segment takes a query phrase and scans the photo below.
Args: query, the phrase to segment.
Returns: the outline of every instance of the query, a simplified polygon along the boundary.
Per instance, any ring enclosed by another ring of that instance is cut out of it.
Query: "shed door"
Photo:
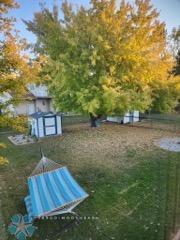
[[[44,132],[45,136],[53,135],[57,134],[57,128],[56,117],[54,116],[52,117],[44,117]]]

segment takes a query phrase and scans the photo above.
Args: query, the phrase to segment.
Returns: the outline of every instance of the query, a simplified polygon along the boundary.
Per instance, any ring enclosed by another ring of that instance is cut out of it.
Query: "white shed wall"
[[[43,122],[43,118],[42,117],[37,119],[38,121],[38,126],[37,126],[39,129],[39,137],[44,137],[44,129]]]
[[[37,138],[38,136],[38,130],[37,123],[38,119],[36,119],[35,122],[35,134]]]
[[[126,112],[123,120],[123,123],[129,123],[130,121],[130,112],[127,112],[127,114]]]
[[[62,125],[61,116],[56,116],[54,119],[54,116],[50,117],[52,115],[48,114],[49,118],[40,117],[41,118],[34,119],[30,119],[31,124],[32,128],[31,130],[31,134],[37,136],[39,138],[54,135],[60,135],[62,134]],[[56,127],[57,129],[57,134],[56,133]],[[55,120],[56,117],[56,122]],[[44,124],[45,122],[45,126]],[[57,122],[57,126],[56,124]],[[45,133],[44,131],[45,129]]]
[[[119,123],[122,123],[120,122],[124,119],[122,117],[116,116],[108,116],[107,119],[107,121]]]
[[[126,112],[124,116],[125,117],[113,116],[107,116],[107,121],[115,122],[117,123],[121,123],[122,119],[124,124],[127,123],[134,122],[138,122],[139,120],[139,111],[135,111],[133,112]]]
[[[46,112],[50,111],[50,103],[51,99],[37,99],[36,102],[36,111],[42,112]]]
[[[57,133],[58,135],[62,134],[62,125],[61,116],[57,116]]]
[[[31,135],[34,136],[34,134],[37,138],[38,136],[38,132],[37,123],[37,119],[32,119],[30,120],[31,126]]]
[[[139,120],[139,111],[134,111],[133,118],[133,122],[138,122]]]

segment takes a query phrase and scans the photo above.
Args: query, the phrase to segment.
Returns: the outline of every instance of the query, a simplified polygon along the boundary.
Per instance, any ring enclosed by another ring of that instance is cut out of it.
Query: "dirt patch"
[[[150,150],[155,147],[153,142],[161,138],[168,137],[176,137],[176,134],[171,132],[154,129],[149,129],[136,127],[132,127],[127,125],[121,125],[109,123],[101,124],[100,128],[91,129],[88,124],[78,124],[69,126],[64,129],[64,134],[63,138],[57,138],[50,143],[48,140],[48,142],[44,141],[44,148],[45,150],[49,148],[49,143],[52,145],[51,148],[54,153],[58,152],[60,148],[64,157],[68,156],[73,156],[73,158],[68,160],[69,164],[73,164],[73,167],[80,168],[86,166],[92,165],[108,167],[112,168],[112,166],[116,167],[129,166],[136,164],[136,163],[132,157],[132,163],[129,156],[134,156],[137,152],[141,152]],[[129,155],[127,158],[127,154]],[[57,155],[57,159],[59,158]]]

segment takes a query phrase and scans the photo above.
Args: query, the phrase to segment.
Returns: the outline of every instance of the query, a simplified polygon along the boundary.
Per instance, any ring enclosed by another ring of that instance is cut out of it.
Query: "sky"
[[[17,20],[16,25],[16,29],[20,30],[20,35],[28,40],[28,42],[33,43],[34,43],[36,39],[34,35],[31,32],[27,31],[22,19],[27,20],[32,20],[34,12],[37,12],[40,8],[39,4],[39,0],[17,0],[17,1],[20,5],[20,9],[11,10],[9,14],[11,16],[15,17]],[[170,33],[173,27],[177,27],[180,23],[180,0],[151,0],[151,1],[154,6],[160,13],[160,20],[165,22],[167,27],[168,33]],[[70,2],[74,5],[83,5],[87,7],[88,7],[89,3],[89,0],[68,0],[68,2]],[[53,3],[55,2],[60,6],[62,2],[62,0],[43,0],[48,8],[52,9]],[[117,0],[118,3],[121,0]],[[128,1],[133,2],[133,0]]]

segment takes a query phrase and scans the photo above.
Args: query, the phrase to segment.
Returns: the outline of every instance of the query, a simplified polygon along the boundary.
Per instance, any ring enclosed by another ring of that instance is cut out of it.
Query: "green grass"
[[[63,126],[72,125],[70,124],[89,122],[89,118],[88,116],[76,115],[71,115],[73,116],[69,115],[71,116],[62,116],[62,122]]]
[[[0,142],[7,144],[7,148],[2,150],[2,155],[8,157],[10,162],[9,166],[0,170],[1,182],[1,193],[3,221],[7,227],[13,214],[26,212],[23,199],[27,194],[27,178],[39,160],[40,156],[39,147],[41,145],[45,153],[50,158],[64,165],[67,165],[75,177],[90,195],[82,204],[77,207],[76,211],[81,217],[90,216],[95,218],[80,220],[77,225],[75,223],[67,227],[71,220],[54,219],[42,220],[36,221],[35,225],[39,227],[32,240],[42,239],[59,240],[102,240],[106,239],[141,240],[159,240],[168,239],[170,233],[173,228],[173,222],[180,214],[179,207],[175,208],[175,199],[177,176],[180,172],[180,167],[179,154],[166,151],[153,147],[152,143],[149,139],[161,137],[167,134],[163,132],[156,130],[134,128],[108,124],[103,125],[100,129],[91,129],[85,124],[78,125],[72,125],[66,128],[62,137],[45,139],[40,143],[18,147],[11,144],[8,140],[6,134],[0,135]],[[135,141],[130,141],[133,135]],[[13,239],[10,235],[7,240]]]

